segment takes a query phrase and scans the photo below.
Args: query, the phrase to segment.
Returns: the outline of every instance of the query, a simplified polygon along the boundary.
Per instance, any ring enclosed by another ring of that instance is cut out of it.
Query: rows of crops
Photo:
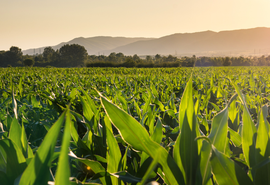
[[[208,184],[270,184],[270,146],[269,139],[270,135],[268,110],[270,95],[270,69],[250,67],[224,68],[177,68],[165,69],[87,68],[70,68],[66,69],[48,68],[10,68],[0,69],[0,185],[18,184],[22,185],[33,184],[114,184]]]

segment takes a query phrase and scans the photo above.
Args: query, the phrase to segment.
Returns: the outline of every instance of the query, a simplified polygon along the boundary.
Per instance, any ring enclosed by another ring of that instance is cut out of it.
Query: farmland
[[[270,98],[270,67],[216,67],[194,68],[156,68],[150,69],[134,68],[39,68],[0,68],[0,177],[2,185],[15,184],[53,184],[144,184],[156,182],[163,184],[270,184],[270,166],[269,162],[270,150],[269,139],[270,135],[268,110]]]

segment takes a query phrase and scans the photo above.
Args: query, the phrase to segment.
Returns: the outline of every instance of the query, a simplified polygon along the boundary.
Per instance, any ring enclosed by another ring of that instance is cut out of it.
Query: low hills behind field
[[[121,52],[125,55],[132,55],[136,54],[141,55],[152,55],[159,54],[163,55],[188,56],[192,55],[201,56],[239,56],[270,55],[270,28],[260,27],[261,28],[244,29],[240,30],[224,31],[219,32],[207,31],[192,33],[178,33],[158,38],[141,38],[113,37],[103,36],[86,38],[82,37],[76,38],[67,42],[63,42],[55,46],[51,46],[54,50],[59,49],[66,44],[78,44],[85,47],[89,55],[108,55],[113,52]],[[25,50],[22,53],[32,55],[36,53],[42,53],[45,47]]]

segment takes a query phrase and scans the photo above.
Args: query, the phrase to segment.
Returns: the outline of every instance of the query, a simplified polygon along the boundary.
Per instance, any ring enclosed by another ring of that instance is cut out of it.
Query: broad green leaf
[[[59,158],[58,162],[57,171],[56,169],[55,185],[67,184],[69,183],[70,171],[68,154],[69,152],[69,148],[71,135],[70,131],[71,123],[71,117],[69,109],[67,109],[65,116],[65,123],[64,134],[62,140],[62,144]]]
[[[181,129],[184,121],[184,117],[186,114],[187,107],[189,104],[187,103],[191,103],[192,106],[193,102],[193,99],[191,102],[187,102],[189,101],[193,98],[191,97],[190,99],[190,94],[192,94],[192,76],[186,86],[186,87],[182,96],[182,97],[179,109],[179,126],[181,131]],[[173,155],[174,159],[178,166],[180,170],[183,174],[184,175],[184,179],[185,183],[187,181],[186,177],[186,173],[182,163],[182,161],[180,153],[180,136],[181,132],[180,131],[175,143],[173,151]],[[193,119],[192,120],[193,122]]]
[[[232,142],[233,142],[235,146],[240,147],[242,143],[241,138],[241,136],[236,132],[230,128],[228,126],[228,130],[230,133],[230,138]]]
[[[24,156],[26,157],[24,158],[32,158],[33,156],[33,152],[31,148],[28,144],[28,142],[24,126],[23,122],[22,124],[21,133],[21,142]]]
[[[231,128],[235,131],[239,130],[238,129],[239,124],[238,121],[239,114],[240,112],[236,105],[236,103],[237,102],[233,101],[230,106],[229,109],[229,119],[230,119],[232,123]]]
[[[10,128],[9,133],[9,139],[11,139],[19,148],[23,153],[24,151],[22,145],[21,139],[21,135],[22,131],[21,127],[18,122],[19,121],[15,118],[13,118]]]
[[[213,118],[212,125],[211,133],[208,136],[212,143],[217,149],[218,150],[224,153],[225,151],[227,134],[228,124],[227,126],[228,120],[228,107],[227,107],[220,112]]]
[[[212,172],[211,165],[210,161],[212,152],[211,149],[211,143],[210,145],[207,141],[203,141],[202,146],[200,153],[200,176],[202,184],[203,185],[207,184],[211,176],[211,170]]]
[[[154,129],[155,127],[154,126],[155,118],[158,112],[156,111],[155,110],[155,105],[152,111],[151,107],[147,113],[148,117],[147,121],[148,119],[148,124],[147,124],[149,127],[149,134],[152,135],[153,135]]]
[[[27,167],[26,160],[22,152],[16,144],[9,139],[2,139],[4,140],[0,140],[0,171],[6,173],[7,177],[12,184],[15,179],[22,174],[26,167]]]
[[[260,164],[263,161],[267,159],[270,155],[270,146],[268,133],[269,131],[269,124],[267,120],[266,119],[268,110],[267,109],[267,105],[263,106],[260,114],[259,125],[257,133],[256,148],[256,152],[255,156],[256,160],[256,164]],[[268,164],[258,169],[254,172],[252,173],[255,173],[254,182],[257,184],[270,184],[270,164]]]
[[[21,141],[23,152],[25,157],[28,158],[28,144],[27,137],[25,131],[24,125],[22,122],[21,135]]]
[[[243,153],[245,157],[247,163],[250,168],[256,164],[255,157],[255,153],[256,135],[256,128],[249,114],[247,109],[244,108],[243,113],[243,121],[242,134],[241,132],[242,138],[242,145]]]
[[[211,164],[213,173],[219,185],[229,185],[227,184],[234,185],[241,185],[243,184],[248,185],[252,185],[253,183],[244,170],[242,170],[240,166],[238,166],[235,162],[219,151],[212,145],[212,153]]]
[[[93,100],[92,101],[92,97],[91,99],[90,96],[82,89],[81,89],[83,93],[86,98],[86,100],[88,104],[88,106],[89,104],[92,111],[93,111],[94,115],[97,115],[97,108]]]
[[[94,102],[86,92],[87,91],[84,91],[81,87],[81,90],[86,98],[86,101],[89,106],[91,109],[93,113],[95,118],[96,118],[96,120],[100,118],[98,118],[99,114],[96,106],[94,103]],[[95,122],[95,127],[97,127],[96,123],[97,124],[96,122]]]
[[[75,121],[73,120],[77,120],[72,116],[74,115],[71,115],[73,121],[69,122],[71,123],[70,128],[71,128],[70,133],[71,131],[71,136],[74,142],[75,142],[78,147],[79,148],[84,150],[88,152],[92,152],[89,150],[91,149],[87,147],[87,146],[82,140],[79,136],[74,124]]]
[[[187,84],[182,96],[180,105],[179,110],[179,125],[181,130],[184,121],[185,113],[187,116],[187,120],[190,127],[192,127],[193,119],[193,115],[194,109],[192,109],[194,106],[193,102],[192,85],[192,76],[191,76]]]
[[[51,162],[51,158],[53,157],[54,150],[56,143],[62,124],[64,121],[65,115],[65,111],[54,124],[50,129],[46,135],[42,143],[38,149],[34,157],[31,161],[22,175],[21,179],[20,180],[20,185],[31,184],[46,184],[49,179],[50,172],[49,171],[49,167]],[[28,175],[31,174],[30,176]]]
[[[233,95],[229,102],[227,106],[213,118],[211,132],[208,137],[211,142],[210,143],[214,145],[216,149],[224,153],[225,151],[227,141],[228,117],[228,106],[230,106],[231,102],[233,102],[237,95]],[[200,163],[201,176],[202,180],[202,184],[206,184],[209,180],[211,176],[211,169],[210,160],[212,151],[211,150],[211,146],[208,142],[204,141],[202,147],[200,155],[201,158]]]
[[[241,136],[242,140],[242,147],[244,156],[249,167],[251,167],[255,165],[256,164],[255,159],[255,154],[256,134],[256,128],[254,123],[253,122],[250,114],[247,107],[246,102],[243,95],[238,86],[231,81],[231,82],[234,86],[236,91],[238,94],[241,101],[244,106],[243,111],[243,115],[242,117],[243,123]]]
[[[196,179],[197,168],[199,164],[198,155],[198,141],[194,140],[200,135],[197,135],[198,125],[196,119],[194,108],[192,89],[192,75],[187,84],[183,95],[181,101],[180,105],[179,114],[180,132],[175,144],[174,149],[174,157],[180,169],[185,172],[185,178],[186,184],[194,184]]]
[[[115,173],[119,171],[121,167],[121,153],[117,142],[115,138],[109,128],[106,129],[107,143],[108,148],[107,153],[107,172],[111,173]],[[115,184],[119,184],[118,179],[114,177],[114,179],[112,176],[112,183]],[[111,124],[110,121],[109,124]]]
[[[163,134],[162,131],[162,124],[160,119],[158,117],[157,123],[154,130],[153,135],[151,137],[153,140],[154,141],[158,143],[159,144],[161,143]]]
[[[166,178],[170,184],[184,184],[183,178],[182,174],[174,161],[165,149],[155,142],[150,138],[147,132],[135,119],[119,108],[110,102],[105,98],[101,95],[101,101],[104,108],[111,121],[118,130],[120,134],[124,141],[131,145],[131,146],[137,150],[143,151],[147,153],[151,158],[155,159],[158,149],[162,148],[159,153],[161,160],[158,162],[162,165]]]
[[[83,114],[89,124],[90,124],[91,130],[94,133],[96,133],[97,129],[97,127],[95,127],[93,121],[94,113],[93,113],[91,108],[90,106],[84,99],[81,95],[79,95],[81,102],[81,103],[83,107]]]
[[[197,169],[199,165],[198,150],[198,141],[194,139],[198,138],[197,137],[196,130],[196,126],[198,126],[195,119],[195,113],[193,113],[194,115],[194,119],[191,128],[186,115],[183,121],[182,129],[181,130],[181,134],[179,135],[180,139],[179,148],[180,156],[184,170],[185,170],[186,180],[186,184],[194,184],[196,179],[196,175]]]

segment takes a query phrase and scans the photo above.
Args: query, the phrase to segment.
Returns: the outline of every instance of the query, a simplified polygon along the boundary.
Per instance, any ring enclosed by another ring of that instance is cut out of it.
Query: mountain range
[[[113,52],[121,52],[126,55],[132,55],[137,54],[141,56],[144,55],[152,55],[159,54],[163,55],[186,56],[194,55],[199,56],[239,56],[270,55],[270,28],[260,27],[259,28],[243,29],[239,30],[223,31],[217,32],[211,31],[207,31],[191,33],[178,33],[158,38],[137,38],[115,37],[102,36],[96,37],[84,38],[82,37],[76,38],[67,42],[63,42],[55,46],[51,46],[54,50],[59,49],[66,44],[78,44],[85,47],[89,55],[108,55]],[[22,53],[32,55],[36,53],[42,53],[45,47],[25,50]]]

